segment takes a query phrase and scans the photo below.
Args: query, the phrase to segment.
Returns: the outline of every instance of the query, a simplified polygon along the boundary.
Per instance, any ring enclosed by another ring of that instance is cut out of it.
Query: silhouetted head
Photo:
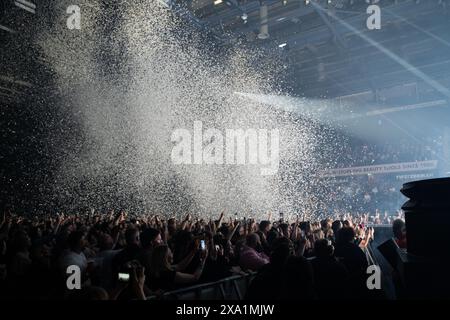
[[[267,235],[267,239],[266,239],[269,244],[270,245],[271,245],[279,238],[279,234],[276,230],[272,228],[268,233]]]
[[[339,240],[342,243],[346,243],[353,242],[355,238],[356,235],[354,229],[351,227],[345,227],[341,229],[340,230],[338,234]]]
[[[271,264],[276,265],[283,265],[287,259],[292,253],[292,247],[289,239],[282,237],[283,238],[278,238],[273,242],[271,254],[270,259]]]
[[[162,244],[162,240],[161,235],[159,230],[152,228],[147,228],[142,232],[140,237],[141,243],[143,248],[147,248],[156,246]]]
[[[259,230],[266,234],[270,231],[271,226],[271,222],[267,220],[262,220],[259,224]]]
[[[338,232],[343,226],[342,221],[340,220],[337,220],[333,221],[333,222],[331,226],[332,229],[334,234],[336,235]]]
[[[405,237],[406,233],[406,227],[405,222],[401,219],[398,219],[394,220],[392,228],[393,228],[393,233],[396,239],[402,239]]]
[[[23,251],[28,250],[31,246],[31,240],[27,233],[24,231],[20,231],[14,236],[13,241],[13,246],[16,251]]]
[[[102,234],[99,241],[99,247],[101,251],[110,250],[114,247],[114,241],[112,237],[108,234]]]
[[[330,219],[323,219],[325,220],[321,220],[321,223],[320,221],[322,231],[326,232],[326,231],[330,229],[332,224]]]
[[[351,220],[344,220],[343,225],[343,227],[347,227],[352,228],[353,226],[353,224]]]
[[[85,233],[82,231],[75,231],[70,233],[67,239],[67,243],[70,250],[76,252],[80,253],[85,247],[86,246]]]
[[[252,234],[247,235],[246,240],[246,245],[254,249],[261,245],[260,239],[259,235],[255,233],[250,233]]]
[[[281,223],[279,226],[285,236],[289,236],[291,227],[290,226],[289,224],[285,223]]]
[[[125,235],[126,244],[129,246],[134,245],[140,245],[140,236],[139,231],[137,228],[131,227],[126,230]]]
[[[326,239],[320,239],[315,241],[314,250],[316,256],[320,258],[333,256],[334,250],[334,248],[330,241]]]

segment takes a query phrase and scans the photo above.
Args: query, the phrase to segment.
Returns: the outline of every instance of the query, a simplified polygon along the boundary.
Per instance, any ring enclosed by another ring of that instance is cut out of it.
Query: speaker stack
[[[396,247],[395,252],[397,261],[392,264],[401,280],[402,294],[399,298],[450,298],[450,178],[442,178],[422,181],[410,182],[403,185],[401,192],[410,199],[402,207],[405,213],[405,218],[407,238],[407,248],[406,252]]]

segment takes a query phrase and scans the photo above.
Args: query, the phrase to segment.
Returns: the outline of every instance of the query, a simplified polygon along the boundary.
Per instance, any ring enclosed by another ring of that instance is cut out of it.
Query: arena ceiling
[[[320,0],[313,1],[297,0],[200,0],[179,1],[159,0],[166,3],[176,12],[204,30],[211,33],[225,45],[229,43],[244,42],[278,51],[279,57],[286,65],[286,77],[291,83],[295,95],[322,97],[339,97],[357,94],[363,103],[364,99],[385,101],[398,99],[400,95],[405,97],[416,96],[407,103],[423,99],[449,98],[448,93],[440,91],[410,69],[415,69],[440,83],[445,88],[450,87],[450,79],[446,75],[450,69],[450,62],[446,57],[450,55],[449,16],[449,2],[445,0],[422,1],[416,0]],[[366,11],[369,5],[375,3],[381,7],[381,30],[369,30],[366,25],[368,15]],[[261,37],[262,30],[261,7],[265,4],[267,8],[267,35]],[[406,67],[388,55],[383,48],[408,64]],[[379,44],[382,49],[375,47],[369,40]],[[394,90],[396,97],[391,95]]]
[[[244,43],[274,50],[276,58],[285,65],[285,82],[290,88],[293,95],[299,96],[328,98],[357,96],[359,103],[376,102],[390,106],[400,100],[404,104],[446,99],[450,97],[410,70],[418,70],[446,88],[450,88],[450,65],[449,0],[420,1],[414,0],[314,0],[157,0],[204,32],[212,34],[220,45]],[[30,63],[39,64],[39,57],[33,56],[32,51],[27,49],[32,41],[32,26],[33,13],[21,9],[9,1],[0,4],[0,33],[3,43],[1,54],[2,64],[0,71],[0,98],[3,103],[25,95],[36,83],[29,67],[20,69],[13,59],[29,59]],[[368,30],[366,26],[368,2],[376,2],[381,8],[381,30]],[[406,67],[367,41],[367,37],[407,63]],[[261,30],[261,4],[267,5],[267,30]],[[122,0],[114,0],[118,6]],[[20,36],[21,42],[15,41]],[[39,7],[35,9],[38,15]]]

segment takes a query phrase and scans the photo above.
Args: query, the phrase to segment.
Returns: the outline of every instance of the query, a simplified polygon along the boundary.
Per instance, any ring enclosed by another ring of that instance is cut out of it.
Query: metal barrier
[[[380,252],[377,247],[380,242],[385,242],[385,237],[380,238],[382,239],[377,239],[369,244],[365,249],[366,256],[368,260],[369,265],[377,265],[381,270],[381,285],[383,294],[385,299],[392,300],[396,300],[396,292],[395,285],[392,278],[392,269]],[[388,228],[384,228],[388,231],[385,236],[388,235],[392,228],[390,227]]]
[[[147,297],[147,300],[242,300],[246,293],[248,287],[253,278],[255,277],[256,273],[251,273],[244,275],[239,275],[228,277],[218,281],[201,284],[164,293],[161,295],[154,295]]]
[[[371,245],[369,245],[363,249],[366,255],[367,260],[369,265],[378,265],[378,264],[375,259],[372,249]]]

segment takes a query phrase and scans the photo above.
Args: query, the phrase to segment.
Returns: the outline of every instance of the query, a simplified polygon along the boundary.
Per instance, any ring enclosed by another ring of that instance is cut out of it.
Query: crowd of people
[[[381,144],[368,144],[362,141],[353,141],[339,154],[336,162],[340,164],[339,167],[353,167],[395,163],[434,160],[438,159],[443,153],[443,136],[436,136],[435,138],[427,137],[419,143],[412,140],[404,138],[399,140],[395,143],[384,142]]]
[[[328,218],[320,221],[301,221],[299,216],[290,221],[272,219],[270,214],[265,220],[227,218],[224,213],[211,220],[193,218],[189,213],[184,219],[166,218],[156,215],[131,215],[124,211],[103,213],[91,211],[85,214],[61,214],[24,217],[6,211],[0,221],[0,298],[7,299],[128,300],[139,299],[199,283],[214,281],[233,275],[252,271],[258,272],[247,291],[246,299],[271,299],[323,298],[336,297],[360,298],[365,296],[366,270],[368,262],[363,249],[374,238],[374,229],[368,226],[369,217],[346,215],[334,220]],[[76,288],[75,268],[80,271],[80,288]]]
[[[335,206],[353,212],[362,213],[367,211],[372,212],[376,210],[386,211],[391,215],[406,201],[399,191],[405,181],[428,179],[439,176],[439,166],[434,170],[415,172],[382,173],[337,177],[332,179],[335,189],[331,200]],[[438,136],[434,138],[426,137],[421,144],[407,139],[400,140],[395,144],[387,142],[377,145],[364,142],[353,141],[336,158],[337,167],[342,168],[411,162],[420,161],[437,160],[441,158],[443,153],[443,136]]]
[[[359,214],[370,212],[373,213],[380,211],[389,215],[395,215],[395,213],[403,204],[407,199],[399,192],[404,182],[405,181],[397,180],[395,176],[384,175],[378,176],[359,175],[352,177],[342,177],[334,181],[334,189],[330,191],[329,197],[329,201],[332,202],[334,207],[346,211],[355,212]]]

